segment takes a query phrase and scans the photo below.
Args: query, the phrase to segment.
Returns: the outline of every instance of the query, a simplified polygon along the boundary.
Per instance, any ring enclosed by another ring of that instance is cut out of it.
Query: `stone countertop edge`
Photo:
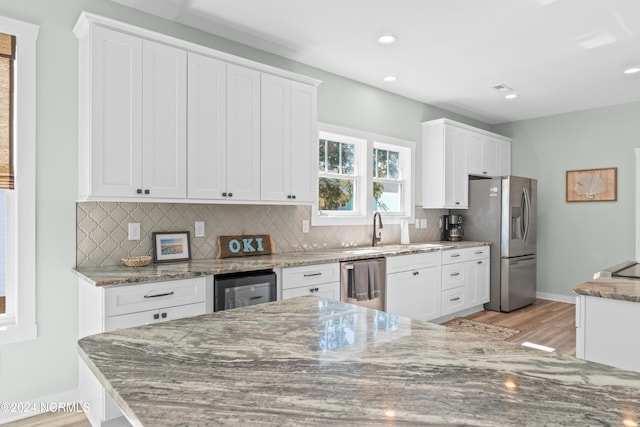
[[[277,253],[269,255],[242,257],[192,260],[185,262],[151,264],[144,267],[131,267],[119,266],[80,268],[74,268],[73,272],[81,279],[89,284],[97,287],[123,285],[146,282],[186,279],[196,277],[277,268],[290,267],[364,259],[377,258],[438,251],[457,250],[474,247],[485,246],[491,246],[491,242],[463,241],[459,242],[437,241],[402,245],[396,244],[382,245],[376,248],[368,247],[352,247],[295,252]],[[424,247],[428,244],[445,246]]]
[[[631,263],[628,261],[603,270],[599,273],[599,277],[581,284],[573,287],[572,290],[575,294],[580,295],[619,300],[631,302],[640,302],[640,280],[631,278],[616,277],[612,277],[611,273],[619,270],[625,266],[627,266]]]
[[[572,425],[635,425],[640,418],[640,373],[534,349],[472,333],[312,296],[306,296],[94,335],[78,340],[80,355],[134,426],[203,426],[236,424],[269,426],[384,425]]]

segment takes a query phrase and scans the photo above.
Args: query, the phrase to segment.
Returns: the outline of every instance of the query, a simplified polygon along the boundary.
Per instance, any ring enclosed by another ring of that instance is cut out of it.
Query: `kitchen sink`
[[[344,253],[360,255],[361,253],[362,255],[369,254],[379,254],[383,252],[383,250],[379,249],[371,249],[365,248],[367,249],[356,249],[344,251]]]

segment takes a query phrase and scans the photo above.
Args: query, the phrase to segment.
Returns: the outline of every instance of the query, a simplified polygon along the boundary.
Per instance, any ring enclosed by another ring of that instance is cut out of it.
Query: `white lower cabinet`
[[[316,295],[327,299],[340,300],[340,263],[328,263],[324,264],[308,265],[296,267],[283,268],[281,280],[282,288],[282,299],[287,299],[307,295]]]
[[[444,316],[489,302],[490,270],[490,250],[488,246],[446,251],[442,251],[442,316]]]
[[[79,338],[105,332],[203,314],[212,311],[213,276],[160,282],[154,282],[108,287],[96,287],[79,280]],[[92,426],[126,426],[130,425],[117,406],[81,358],[79,364],[79,387],[82,400],[89,403],[90,409],[86,415]]]
[[[576,357],[624,369],[640,372],[640,340],[634,339],[635,332],[630,334],[629,329],[623,326],[640,324],[640,304],[636,302],[591,296],[579,295],[576,299]]]
[[[440,316],[441,310],[440,292],[441,260],[440,251],[427,253],[404,255],[387,258],[386,263],[387,276],[386,287],[386,312],[401,315],[415,319],[426,320],[434,319]]]

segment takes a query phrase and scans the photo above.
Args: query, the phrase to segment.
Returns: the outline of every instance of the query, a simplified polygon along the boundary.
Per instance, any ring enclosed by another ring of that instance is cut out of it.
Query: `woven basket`
[[[130,257],[122,258],[121,260],[124,265],[130,267],[137,267],[146,266],[150,264],[152,257],[150,256],[134,256]]]

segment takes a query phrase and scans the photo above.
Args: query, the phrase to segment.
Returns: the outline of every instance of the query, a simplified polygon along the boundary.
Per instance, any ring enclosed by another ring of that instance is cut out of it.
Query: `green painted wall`
[[[313,68],[128,9],[106,0],[3,0],[0,4],[0,14],[40,25],[38,46],[37,109],[37,174],[37,309],[39,336],[37,340],[0,347],[0,401],[18,402],[60,393],[76,388],[77,282],[71,271],[75,263],[75,207],[77,180],[77,43],[72,29],[81,11],[85,10],[317,78],[324,81],[319,90],[319,121],[420,141],[420,121],[446,117],[487,129],[488,125]],[[495,131],[514,135],[514,173],[540,178],[541,206],[541,291],[567,294],[571,285],[582,281],[596,269],[633,256],[633,143],[640,142],[637,129],[631,128],[632,116],[638,117],[639,105],[524,122],[496,127]],[[619,202],[612,204],[564,205],[564,170],[618,165],[620,184]],[[418,184],[416,203],[420,203],[420,188]]]
[[[493,127],[491,131],[513,137],[512,156],[513,175],[531,176],[538,179],[539,208],[538,217],[538,291],[570,296],[572,287],[592,278],[594,272],[625,261],[635,259],[635,147],[640,147],[640,127],[637,122],[640,115],[640,103],[633,103],[504,124]],[[566,170],[618,167],[618,185],[617,202],[566,202]]]

